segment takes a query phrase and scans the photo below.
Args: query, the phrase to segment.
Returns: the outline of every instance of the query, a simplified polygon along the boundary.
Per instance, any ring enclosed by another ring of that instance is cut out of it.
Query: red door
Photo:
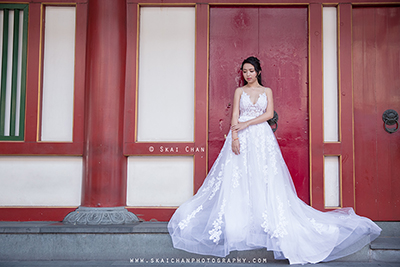
[[[233,94],[235,89],[243,84],[240,69],[240,63],[247,57],[253,55],[261,59],[263,84],[273,90],[275,110],[279,115],[278,128],[275,133],[285,159],[294,181],[299,197],[309,204],[309,158],[308,125],[308,50],[307,7],[274,7],[270,6],[254,7],[224,6],[224,7],[210,7],[210,59],[209,92],[209,168],[212,166],[223,144],[225,135],[229,132]]]
[[[382,118],[384,111],[388,109],[393,109],[400,113],[400,7],[358,7],[353,9],[353,48],[354,112],[356,192],[356,210],[358,214],[367,216],[374,220],[400,220],[400,181],[399,177],[400,155],[400,130],[391,134],[385,131]],[[397,125],[387,127],[393,128]]]

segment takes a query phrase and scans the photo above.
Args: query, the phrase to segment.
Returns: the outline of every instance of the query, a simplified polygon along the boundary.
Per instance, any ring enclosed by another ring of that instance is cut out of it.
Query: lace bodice
[[[246,121],[253,118],[257,117],[261,115],[266,111],[267,105],[267,97],[265,93],[260,94],[255,104],[253,104],[251,100],[249,95],[243,91],[241,95],[240,102],[240,112],[239,121]]]

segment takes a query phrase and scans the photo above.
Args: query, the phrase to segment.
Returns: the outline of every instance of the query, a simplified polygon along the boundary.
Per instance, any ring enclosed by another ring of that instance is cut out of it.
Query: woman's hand
[[[248,127],[248,125],[249,127],[248,122],[240,122],[235,125],[231,126],[231,130],[234,131],[238,132]]]
[[[240,153],[240,143],[238,138],[236,138],[232,140],[232,150],[235,155],[239,155]]]

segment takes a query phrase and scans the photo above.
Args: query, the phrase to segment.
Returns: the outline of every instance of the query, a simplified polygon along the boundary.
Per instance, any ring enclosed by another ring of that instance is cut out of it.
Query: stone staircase
[[[131,225],[90,226],[86,225],[68,225],[58,222],[0,222],[0,261],[47,261],[77,260],[82,261],[129,261],[133,263],[148,262],[161,263],[173,260],[202,263],[207,262],[237,262],[251,259],[255,263],[262,263],[274,261],[273,254],[264,249],[248,251],[233,252],[224,258],[197,255],[174,249],[167,228],[167,222],[143,222]],[[370,245],[365,246],[361,251],[336,261],[344,262],[368,262],[372,261],[387,262],[400,262],[400,222],[376,222],[383,230],[381,236]]]
[[[378,261],[389,262],[395,262],[400,263],[400,222],[376,222],[382,229],[381,235],[377,239],[372,242],[370,247],[371,251],[371,256],[372,260]]]

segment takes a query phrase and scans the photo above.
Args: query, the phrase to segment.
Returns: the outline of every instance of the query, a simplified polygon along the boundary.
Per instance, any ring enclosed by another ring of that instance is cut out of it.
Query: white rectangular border
[[[74,97],[74,82],[75,60],[75,41],[76,7],[71,7],[47,6],[45,9],[44,52],[43,73],[42,111],[41,126],[41,141],[58,141],[73,142],[73,119]]]
[[[72,156],[74,157],[60,156],[0,156],[0,206],[79,206],[81,202],[82,174],[82,157]]]
[[[324,120],[324,142],[335,142],[339,141],[339,124],[338,120],[339,116],[338,101],[338,55],[337,46],[338,42],[337,21],[337,7],[323,7],[323,82]]]
[[[179,206],[187,200],[193,195],[193,185],[194,165],[193,156],[128,156],[127,206]]]
[[[139,59],[138,112],[137,133],[137,141],[165,141],[192,142],[194,138],[194,76],[195,54],[195,7],[140,7]]]

